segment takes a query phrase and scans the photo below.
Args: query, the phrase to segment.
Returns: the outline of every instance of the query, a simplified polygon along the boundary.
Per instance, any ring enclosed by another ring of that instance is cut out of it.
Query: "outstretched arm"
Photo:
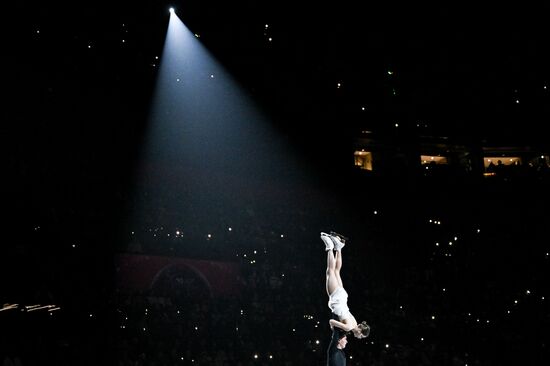
[[[352,330],[353,328],[353,326],[346,324],[334,319],[330,319],[329,321],[329,325],[332,327],[330,328],[337,327],[341,329],[346,332],[348,332]]]

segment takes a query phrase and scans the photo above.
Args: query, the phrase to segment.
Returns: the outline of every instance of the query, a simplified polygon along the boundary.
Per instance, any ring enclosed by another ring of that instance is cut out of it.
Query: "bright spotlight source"
[[[172,13],[174,13],[174,9],[172,6],[170,9],[169,7],[169,12]]]

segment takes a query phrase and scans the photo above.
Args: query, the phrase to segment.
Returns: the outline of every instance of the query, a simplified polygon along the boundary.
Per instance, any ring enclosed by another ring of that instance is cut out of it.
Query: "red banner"
[[[178,281],[184,281],[189,278],[207,288],[212,297],[223,296],[230,296],[238,293],[240,286],[240,272],[238,263],[229,262],[213,261],[157,256],[122,254],[117,257],[117,285],[120,290],[135,291],[152,290],[167,278],[174,278]]]

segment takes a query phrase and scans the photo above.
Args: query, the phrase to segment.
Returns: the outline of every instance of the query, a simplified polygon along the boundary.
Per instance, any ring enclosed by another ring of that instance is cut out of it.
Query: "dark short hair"
[[[368,337],[370,333],[370,326],[365,322],[367,321],[364,321],[359,324],[360,331],[361,329],[361,333],[364,337]]]

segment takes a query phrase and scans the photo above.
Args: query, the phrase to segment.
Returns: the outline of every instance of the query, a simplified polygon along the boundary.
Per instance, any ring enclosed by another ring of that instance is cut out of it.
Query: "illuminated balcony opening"
[[[490,167],[493,166],[501,165],[510,166],[517,165],[521,165],[522,161],[520,157],[512,157],[506,156],[508,157],[485,157],[484,160],[484,166],[486,170]]]
[[[448,161],[447,157],[436,155],[438,156],[430,155],[421,155],[420,160],[421,158],[421,164],[424,165],[448,165]]]
[[[522,166],[522,158],[515,156],[498,156],[496,157],[484,157],[484,166],[485,170],[483,174],[486,177],[498,176],[502,175],[504,176],[508,174],[513,167]]]
[[[372,171],[372,153],[367,151],[362,150],[360,151],[355,151],[354,154],[354,158],[355,166],[361,168],[359,169],[365,170]]]

